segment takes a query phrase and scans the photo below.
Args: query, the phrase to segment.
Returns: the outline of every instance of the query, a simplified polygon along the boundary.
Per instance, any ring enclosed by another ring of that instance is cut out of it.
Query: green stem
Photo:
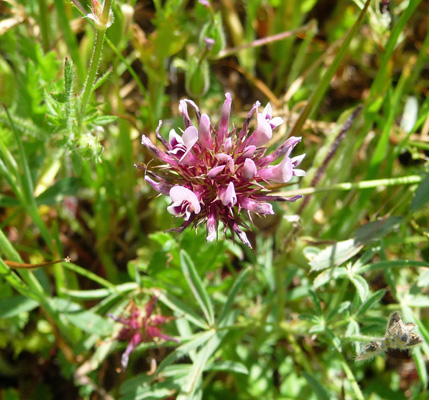
[[[46,4],[46,0],[38,0],[39,6],[40,27],[42,40],[43,50],[46,54],[49,50],[50,46],[49,39],[50,33],[48,17],[48,8]]]
[[[106,29],[96,29],[95,45],[91,60],[89,68],[89,72],[86,79],[82,96],[80,111],[80,121],[81,121],[86,109],[92,90],[97,73],[101,57],[103,46]]]
[[[276,193],[276,195],[286,196],[305,195],[310,195],[322,192],[341,191],[347,191],[355,189],[360,189],[375,188],[381,186],[386,186],[407,185],[420,183],[423,179],[423,177],[418,175],[409,176],[394,178],[379,179],[359,182],[352,183],[348,182],[335,184],[325,187],[316,187],[304,188],[295,190],[287,191]]]
[[[33,299],[39,302],[41,306],[53,320],[65,338],[71,343],[71,338],[68,327],[63,322],[57,312],[51,304],[51,300],[48,294],[44,290],[40,283],[35,276],[32,271],[23,270],[19,270],[17,274],[10,269],[0,257],[0,275],[4,277],[7,282],[20,293],[25,296]],[[12,261],[22,263],[22,259],[4,234],[2,230],[0,230],[0,248],[5,255]]]

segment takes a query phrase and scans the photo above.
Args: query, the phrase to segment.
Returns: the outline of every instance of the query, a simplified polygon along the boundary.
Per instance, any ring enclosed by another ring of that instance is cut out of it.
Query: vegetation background
[[[315,399],[428,399],[429,314],[428,171],[429,131],[429,3],[424,0],[344,0],[266,0],[197,2],[182,0],[151,1],[113,0],[113,23],[98,24],[103,4],[82,0],[7,0],[0,3],[0,188],[0,387],[2,399]],[[253,250],[222,236],[214,243],[206,243],[204,229],[176,234],[163,231],[179,224],[166,210],[170,199],[156,194],[133,164],[157,162],[141,144],[141,133],[152,137],[160,119],[164,120],[163,134],[183,126],[177,111],[180,98],[193,99],[215,122],[227,91],[233,96],[233,122],[239,126],[256,100],[272,103],[274,114],[286,120],[272,140],[277,144],[290,135],[303,136],[295,154],[308,153],[302,164],[308,176],[286,187],[272,186],[273,192],[305,195],[303,200],[275,207],[276,216],[254,218],[255,226],[249,234]],[[127,343],[115,339],[123,326],[108,315],[126,316],[132,302],[142,309],[156,295],[156,314],[176,317],[161,329],[181,342],[157,340],[142,342],[132,354],[124,372],[119,361]],[[391,350],[363,363],[354,360],[362,345],[383,334],[392,311],[400,311],[405,322],[415,322],[424,344],[411,352]],[[72,261],[46,266],[38,265],[68,256]],[[210,50],[204,38],[215,39]]]

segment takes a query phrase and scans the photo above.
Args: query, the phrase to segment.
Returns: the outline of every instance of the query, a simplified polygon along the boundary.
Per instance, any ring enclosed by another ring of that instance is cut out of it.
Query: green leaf
[[[220,328],[224,326],[225,322],[228,317],[232,307],[235,297],[240,289],[247,275],[250,270],[250,267],[240,272],[232,286],[227,299],[218,319],[217,324]]]
[[[181,249],[180,256],[182,270],[190,288],[195,297],[199,304],[210,326],[213,326],[214,322],[214,316],[213,307],[206,291],[200,278],[197,273],[194,265],[191,259],[187,253]]]
[[[211,363],[206,366],[205,371],[224,371],[231,372],[248,375],[250,373],[249,372],[246,366],[240,362],[230,361],[226,360],[228,361],[219,361]]]
[[[426,295],[415,295],[407,294],[404,299],[404,303],[409,306],[414,307],[424,308],[429,307],[429,297]]]
[[[358,317],[362,315],[371,308],[378,303],[379,303],[384,296],[386,292],[386,289],[381,289],[370,296],[360,307],[356,314],[357,318]]]
[[[331,400],[331,398],[324,386],[312,375],[304,371],[303,370],[302,374],[307,381],[310,387],[311,387],[313,391],[316,395],[317,399],[322,400]]]
[[[316,289],[324,285],[329,282],[348,275],[348,271],[343,267],[337,267],[339,268],[334,268],[324,271],[317,276],[314,280],[313,285],[315,289]]]
[[[316,310],[317,315],[322,316],[322,310],[321,305],[319,299],[316,294],[313,290],[309,290],[308,293],[310,296],[315,307],[315,312]]]
[[[425,206],[429,201],[429,175],[428,173],[422,182],[421,182],[416,191],[414,197],[411,202],[410,207],[410,212],[413,213]]]
[[[158,374],[162,372],[165,368],[176,360],[182,357],[187,356],[189,352],[199,347],[207,342],[212,337],[216,334],[214,330],[209,330],[204,332],[194,335],[189,341],[179,346],[171,353],[166,357],[163,360],[160,364],[157,369]]]
[[[348,240],[339,242],[322,250],[315,255],[309,263],[312,271],[317,271],[329,268],[340,265],[348,260],[355,255],[362,249],[363,245],[357,242],[356,239],[350,239]]]
[[[50,205],[55,204],[61,202],[65,196],[75,196],[82,185],[82,181],[80,179],[73,177],[68,177],[58,181],[39,195],[36,200],[38,205],[43,205],[41,204]]]
[[[183,316],[195,325],[206,330],[208,327],[207,323],[197,314],[189,307],[173,296],[167,293],[162,292],[159,296],[159,300],[165,304],[168,307],[176,312],[179,316]]]
[[[102,116],[98,116],[91,122],[96,125],[106,125],[114,122],[118,120],[118,118],[117,116],[107,115],[100,115]]]
[[[397,229],[402,221],[405,220],[401,217],[390,217],[386,218],[381,218],[375,221],[373,221],[359,227],[356,231],[354,235],[359,243],[368,244],[378,240],[384,237],[395,229]]]
[[[350,276],[350,279],[356,288],[359,294],[359,296],[362,302],[364,302],[367,297],[369,292],[369,288],[368,284],[365,279],[361,276],[360,275],[356,275],[354,276]]]
[[[217,332],[211,336],[204,346],[199,352],[188,376],[187,375],[186,383],[182,389],[180,394],[177,398],[177,400],[184,400],[192,397],[197,392],[202,389],[202,375],[207,363],[209,359],[214,353],[217,349],[226,333],[227,332]]]
[[[65,314],[65,317],[74,325],[81,329],[82,331],[98,335],[99,336],[107,336],[112,334],[114,322],[112,320],[104,318],[90,311],[79,311]]]
[[[30,311],[39,306],[38,302],[30,298],[21,295],[17,295],[11,297],[0,299],[0,318],[10,318],[22,312],[26,312]]]

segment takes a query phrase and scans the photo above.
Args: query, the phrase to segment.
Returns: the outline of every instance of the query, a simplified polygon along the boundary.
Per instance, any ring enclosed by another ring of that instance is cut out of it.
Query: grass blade
[[[298,119],[287,136],[296,136],[298,132],[300,132],[305,122],[310,115],[312,113],[316,110],[326,91],[335,73],[346,54],[353,38],[359,29],[362,23],[367,10],[370,4],[371,0],[367,0],[357,20],[345,38],[336,56],[313,93]]]

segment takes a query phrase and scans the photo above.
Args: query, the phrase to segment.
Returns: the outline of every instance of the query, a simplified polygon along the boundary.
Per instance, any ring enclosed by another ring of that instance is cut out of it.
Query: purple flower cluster
[[[167,335],[162,332],[160,326],[175,318],[154,314],[157,301],[157,297],[153,296],[145,306],[145,312],[143,315],[140,309],[132,302],[130,303],[129,314],[126,318],[121,317],[117,317],[111,314],[109,316],[114,320],[124,325],[124,326],[120,331],[116,339],[120,341],[128,341],[128,345],[125,352],[122,354],[121,363],[124,370],[127,367],[130,353],[142,342],[151,342],[156,338],[168,341],[180,342],[173,337]]]
[[[273,130],[284,122],[280,117],[273,117],[269,102],[261,114],[258,110],[259,101],[252,107],[240,131],[235,127],[229,130],[232,97],[228,92],[222,108],[220,120],[217,127],[213,126],[207,114],[201,114],[196,104],[190,100],[181,100],[179,107],[185,130],[181,136],[173,128],[170,132],[168,142],[160,134],[161,120],[155,134],[165,148],[164,152],[156,147],[147,136],[142,135],[142,142],[164,165],[158,167],[156,172],[148,169],[145,178],[155,190],[170,197],[173,203],[166,209],[173,215],[184,218],[183,224],[173,231],[180,232],[192,224],[196,227],[206,221],[208,241],[213,241],[217,235],[217,226],[219,221],[251,248],[250,242],[240,227],[246,227],[241,215],[246,214],[251,222],[251,212],[262,215],[274,214],[271,201],[294,201],[302,196],[296,196],[289,198],[269,195],[269,189],[265,187],[271,182],[282,183],[289,182],[293,176],[304,176],[305,172],[297,167],[306,154],[290,158],[291,151],[302,138],[291,137],[269,155],[265,154],[267,149],[264,145],[272,138]],[[188,113],[188,104],[194,108],[198,123],[196,127],[192,122]],[[256,111],[257,127],[250,133],[249,124]],[[278,165],[270,165],[275,161],[283,157]]]

